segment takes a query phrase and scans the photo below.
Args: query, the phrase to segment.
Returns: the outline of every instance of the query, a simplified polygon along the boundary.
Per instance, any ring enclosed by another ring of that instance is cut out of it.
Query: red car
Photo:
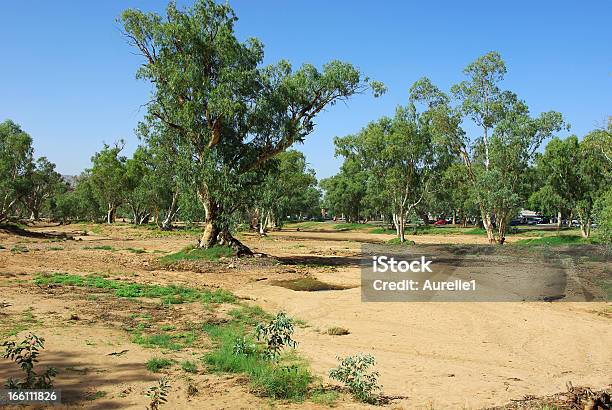
[[[447,221],[443,219],[441,219],[437,220],[437,221],[432,224],[434,225],[443,225],[447,224]]]

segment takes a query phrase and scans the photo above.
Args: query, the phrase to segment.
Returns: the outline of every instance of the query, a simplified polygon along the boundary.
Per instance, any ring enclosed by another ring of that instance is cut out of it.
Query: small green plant
[[[233,354],[236,356],[248,356],[252,355],[256,353],[257,349],[256,345],[244,336],[237,338],[234,344],[233,349]]]
[[[170,386],[166,378],[162,377],[158,382],[158,385],[150,387],[146,392],[145,396],[150,399],[150,403],[146,408],[149,410],[157,410],[163,405],[167,403],[167,397],[169,390]]]
[[[24,340],[19,343],[12,341],[4,341],[3,346],[7,347],[3,358],[7,358],[18,364],[25,373],[25,377],[22,381],[9,378],[5,385],[7,389],[47,389],[53,386],[52,380],[58,373],[57,369],[51,367],[41,374],[37,374],[34,369],[34,363],[38,362],[39,350],[44,349],[44,339],[31,333]]]
[[[125,250],[132,253],[136,254],[140,254],[145,253],[147,252],[143,249],[137,248],[126,248]]]
[[[183,361],[182,361],[180,365],[182,370],[189,373],[196,373],[197,371],[197,364],[191,361],[187,360]]]
[[[146,364],[147,371],[148,370],[152,372],[158,372],[162,369],[169,367],[173,364],[173,361],[169,359],[163,358],[153,358],[149,360],[148,360]]]
[[[25,253],[29,252],[29,250],[26,246],[20,245],[15,245],[11,248],[11,252],[14,253]]]
[[[297,342],[292,339],[292,336],[294,331],[293,320],[287,316],[285,312],[280,312],[267,324],[261,323],[256,326],[255,331],[257,339],[266,343],[265,355],[268,359],[275,360],[277,359],[282,349],[286,346],[295,348],[297,346]]]
[[[354,356],[349,356],[345,358],[337,357],[341,364],[336,368],[331,369],[329,373],[330,378],[342,382],[356,399],[362,402],[369,403],[375,403],[377,399],[376,391],[380,391],[381,387],[378,383],[379,372],[374,371],[370,373],[369,368],[375,364],[375,359],[372,355],[366,354],[359,354]]]

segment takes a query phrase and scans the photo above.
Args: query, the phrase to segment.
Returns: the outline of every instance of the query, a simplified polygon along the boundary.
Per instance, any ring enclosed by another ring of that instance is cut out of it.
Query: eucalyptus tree
[[[557,225],[560,229],[564,213],[572,211],[576,202],[575,188],[579,182],[580,176],[577,165],[579,160],[579,142],[577,136],[571,136],[564,139],[554,138],[549,141],[542,155],[537,155],[535,162],[535,172],[541,183],[540,188],[531,195],[530,202],[538,206],[540,210],[557,214]]]
[[[577,169],[579,178],[576,184],[571,187],[572,192],[575,199],[574,206],[575,211],[580,221],[582,236],[586,238],[590,236],[593,219],[598,202],[605,201],[605,197],[612,184],[612,168],[610,163],[607,159],[605,153],[597,143],[596,138],[600,136],[596,133],[590,133],[579,143],[578,160],[574,165]]]
[[[29,181],[29,172],[32,168],[33,156],[32,140],[30,136],[22,130],[20,126],[10,120],[0,123],[0,222],[5,222],[20,200],[26,194]]]
[[[91,191],[96,198],[98,203],[106,207],[106,221],[109,225],[115,221],[116,213],[119,206],[123,204],[126,198],[127,181],[126,166],[127,157],[120,155],[123,148],[123,140],[112,146],[105,144],[102,150],[96,153],[91,159],[92,163],[92,167],[88,172],[87,182]]]
[[[31,163],[27,172],[24,193],[20,199],[26,209],[30,212],[30,220],[38,220],[40,215],[41,210],[46,201],[65,190],[66,184],[60,174],[55,171],[55,164],[51,163],[46,157],[39,157],[36,161]]]
[[[400,243],[405,241],[405,230],[407,218],[415,209],[435,188],[434,176],[442,163],[443,151],[434,139],[429,126],[417,112],[412,103],[407,107],[398,107],[393,118],[383,118],[369,124],[357,134],[335,139],[337,152],[360,163],[369,176],[370,183],[389,206]]]
[[[506,72],[505,64],[497,52],[491,52],[479,58],[464,69],[467,80],[451,87],[452,99],[436,87],[426,78],[418,80],[411,88],[413,101],[424,103],[426,116],[439,136],[445,143],[464,163],[464,168],[480,210],[482,220],[490,243],[504,243],[508,222],[527,198],[529,191],[526,175],[542,142],[565,127],[561,114],[553,111],[545,112],[536,117],[532,117],[526,104],[510,91],[501,90],[499,85]],[[482,135],[469,137],[462,126],[464,119],[469,119],[481,128]]]
[[[263,66],[263,46],[259,40],[252,38],[242,43],[235,37],[234,26],[237,19],[229,4],[218,4],[211,0],[197,0],[191,9],[179,10],[172,1],[167,7],[165,17],[132,9],[124,11],[120,19],[128,41],[144,59],[136,77],[152,82],[153,88],[144,123],[149,127],[161,123],[177,132],[182,157],[189,157],[183,164],[190,168],[188,186],[195,191],[205,211],[205,228],[200,243],[201,248],[220,244],[233,246],[242,254],[250,251],[230,234],[232,215],[254,197],[248,191],[263,178],[257,176],[269,160],[305,138],[314,128],[314,117],[325,108],[371,87],[378,93],[383,91],[382,84],[365,79],[351,64],[335,61],[324,65],[322,72],[307,63],[295,71],[286,60],[273,65]]]
[[[337,217],[344,216],[347,222],[359,222],[363,211],[365,207],[365,199],[367,195],[367,188],[368,176],[362,165],[354,159],[349,157],[345,159],[339,172],[335,175],[321,180],[319,184],[324,193],[323,206],[330,213]]]
[[[257,207],[259,228],[260,234],[264,234],[267,228],[279,226],[287,215],[298,216],[311,214],[318,206],[320,194],[316,187],[317,181],[314,170],[309,167],[303,154],[295,150],[289,150],[280,154],[274,159],[275,165],[268,174],[264,182],[258,189],[258,199],[256,203]]]

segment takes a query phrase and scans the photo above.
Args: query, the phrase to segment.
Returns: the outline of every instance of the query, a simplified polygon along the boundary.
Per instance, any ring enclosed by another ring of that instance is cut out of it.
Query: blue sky
[[[334,175],[341,161],[334,158],[333,137],[353,133],[370,121],[393,113],[395,105],[407,103],[407,89],[419,77],[427,75],[444,90],[462,79],[462,69],[477,57],[491,50],[499,51],[509,67],[504,87],[513,90],[526,101],[534,114],[552,109],[561,112],[572,126],[571,132],[581,136],[604,121],[612,112],[612,2],[608,0],[578,1],[521,1],[507,2],[481,1],[460,2],[454,1],[328,1],[232,0],[231,4],[238,15],[237,31],[240,38],[259,37],[265,45],[267,63],[286,58],[296,67],[305,62],[320,65],[332,59],[346,60],[356,65],[366,74],[387,84],[389,92],[379,99],[366,95],[357,96],[346,104],[336,105],[318,117],[315,131],[300,148],[321,178]],[[46,155],[64,174],[78,174],[89,165],[89,159],[102,145],[123,138],[127,141],[126,153],[130,154],[139,142],[132,132],[143,113],[141,105],[147,101],[150,86],[134,79],[140,60],[125,43],[115,19],[128,6],[162,13],[166,1],[41,1],[22,0],[1,3],[0,8],[0,121],[9,118],[17,122],[33,137],[37,156]]]

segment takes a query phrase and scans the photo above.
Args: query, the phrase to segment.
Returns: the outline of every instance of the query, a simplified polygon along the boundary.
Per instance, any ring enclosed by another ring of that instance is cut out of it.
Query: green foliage
[[[52,379],[58,374],[57,369],[51,367],[41,374],[37,374],[34,369],[34,365],[38,360],[40,354],[40,350],[44,349],[44,339],[31,333],[23,340],[19,343],[12,341],[6,341],[1,345],[6,348],[4,357],[17,363],[25,374],[23,380],[8,379],[5,385],[7,389],[48,389],[53,387]]]
[[[413,245],[416,243],[413,241],[409,240],[405,240],[403,241],[399,238],[394,238],[386,242],[387,244],[396,245],[401,245],[408,246]]]
[[[539,245],[558,246],[572,244],[578,244],[591,243],[591,241],[585,239],[580,236],[574,235],[559,235],[557,236],[545,236],[536,238],[522,239],[515,242],[516,245]]]
[[[253,355],[257,353],[257,346],[250,339],[245,336],[236,339],[234,343],[233,349],[232,351],[234,355],[239,356],[248,356]]]
[[[260,232],[264,232],[269,226],[280,226],[287,216],[320,216],[320,210],[319,201],[320,193],[316,187],[317,183],[314,170],[307,165],[304,155],[300,151],[290,150],[278,155],[275,159],[270,161],[270,168],[260,189],[257,190],[258,199],[256,204],[258,211],[258,222],[260,226]]]
[[[197,337],[196,333],[192,332],[183,332],[174,334],[168,333],[164,333],[144,334],[137,330],[131,340],[133,343],[138,344],[147,348],[160,348],[175,351],[181,350],[185,348],[193,345]]]
[[[150,403],[147,407],[147,410],[157,410],[163,405],[167,403],[167,398],[170,387],[169,383],[165,377],[163,377],[158,381],[158,385],[149,388],[146,393],[145,396],[150,399]]]
[[[250,382],[255,392],[263,396],[279,399],[301,400],[305,398],[308,392],[308,387],[313,378],[307,367],[300,361],[290,360],[290,357],[280,357],[276,363],[266,359],[258,352],[253,351],[249,348],[240,352],[248,354],[235,354],[236,341],[244,337],[244,327],[235,322],[234,325],[224,326],[209,326],[205,328],[216,344],[216,348],[204,355],[203,360],[212,371],[220,372],[243,373],[249,376]],[[246,346],[253,345],[252,341],[247,338]]]
[[[147,370],[151,372],[158,372],[163,369],[166,368],[170,367],[174,363],[172,360],[165,358],[159,358],[155,357],[157,358],[152,358],[147,361],[146,366]]]
[[[29,252],[29,250],[26,246],[20,245],[15,245],[11,248],[11,252],[14,253],[18,254],[21,253],[25,253]]]
[[[505,64],[497,52],[489,52],[468,65],[463,72],[468,79],[450,88],[456,106],[450,105],[451,99],[437,88],[426,78],[416,82],[411,89],[413,100],[426,105],[425,116],[435,135],[464,164],[463,172],[469,184],[470,193],[478,207],[490,242],[502,242],[509,222],[530,194],[529,168],[538,148],[544,140],[565,127],[561,114],[552,111],[543,113],[536,117],[531,117],[527,105],[514,93],[499,88],[506,72]],[[469,137],[460,124],[466,116],[482,130],[482,134]]]
[[[272,360],[276,360],[280,354],[281,350],[285,347],[290,347],[294,348],[297,346],[297,342],[292,339],[292,336],[294,331],[293,320],[287,316],[284,312],[280,312],[267,324],[261,323],[256,326],[255,330],[257,339],[263,341],[266,345],[265,356]]]
[[[251,332],[255,324],[263,320],[275,319],[257,307],[243,305],[229,312],[234,320],[223,324],[206,324],[202,328],[214,342],[214,348],[203,356],[203,360],[209,369],[216,372],[226,372],[247,374],[254,392],[263,396],[281,399],[300,400],[304,399],[308,392],[308,387],[313,378],[308,369],[306,364],[294,354],[281,354],[276,361],[268,360],[265,346],[257,345],[253,339]]]
[[[0,123],[0,222],[4,222],[9,216],[22,196],[27,193],[30,182],[29,174],[33,165],[33,159],[32,138],[17,124],[9,120]]]
[[[320,185],[325,193],[323,203],[324,207],[332,214],[338,216],[344,214],[348,221],[357,221],[361,219],[365,206],[367,175],[360,163],[348,157],[343,163],[338,174],[320,181]]]
[[[203,290],[173,285],[164,286],[140,284],[108,279],[94,275],[83,276],[70,274],[58,273],[44,275],[37,275],[33,282],[39,285],[56,284],[63,285],[111,289],[115,291],[115,296],[132,298],[137,297],[160,298],[164,303],[171,304],[176,304],[188,302],[200,301],[204,303],[231,303],[235,301],[235,297],[230,293],[222,289],[208,290]]]
[[[191,373],[197,373],[197,364],[194,362],[187,360],[180,362],[181,369],[186,372]]]
[[[115,251],[115,248],[109,245],[98,245],[94,246],[86,246],[81,249],[88,250],[100,250],[111,251]]]
[[[294,71],[289,63],[283,60],[274,65],[263,66],[263,44],[253,37],[243,43],[235,36],[234,25],[237,18],[229,5],[211,0],[196,0],[192,7],[180,10],[173,1],[167,7],[165,16],[128,9],[122,13],[120,20],[129,42],[145,60],[136,73],[138,78],[153,83],[152,99],[147,105],[147,114],[138,131],[146,143],[165,141],[163,145],[177,147],[169,156],[177,165],[176,170],[185,189],[184,196],[200,202],[200,207],[205,213],[210,235],[206,239],[205,247],[221,244],[235,224],[235,214],[256,200],[255,190],[263,181],[270,167],[269,160],[307,137],[314,129],[314,119],[323,109],[369,88],[377,95],[384,91],[383,85],[365,78],[352,65],[338,61],[328,63],[320,70],[308,64]]]
[[[120,155],[123,148],[124,141],[120,141],[112,147],[105,144],[102,150],[94,155],[91,159],[92,163],[92,167],[89,173],[89,183],[91,184],[92,192],[98,203],[106,208],[106,223],[112,223],[114,221],[118,207],[124,202],[127,190],[126,157]]]
[[[612,244],[612,189],[609,189],[599,197],[594,206],[594,211],[597,223],[597,232],[604,243]]]
[[[330,378],[342,382],[349,390],[357,400],[368,403],[375,403],[377,399],[376,391],[380,391],[381,387],[378,383],[378,379],[379,373],[375,371],[372,372],[368,369],[376,363],[374,357],[368,354],[359,354],[354,356],[349,356],[345,358],[338,358],[340,365],[336,368],[331,369],[329,373]]]
[[[310,398],[314,403],[327,407],[334,407],[336,402],[339,398],[339,392],[332,390],[328,390],[321,387],[321,388],[313,391]]]
[[[188,247],[176,253],[170,254],[160,258],[160,262],[167,264],[175,263],[181,261],[196,261],[200,260],[215,261],[223,257],[231,257],[236,255],[236,251],[228,246],[213,246],[215,247],[208,248]]]

